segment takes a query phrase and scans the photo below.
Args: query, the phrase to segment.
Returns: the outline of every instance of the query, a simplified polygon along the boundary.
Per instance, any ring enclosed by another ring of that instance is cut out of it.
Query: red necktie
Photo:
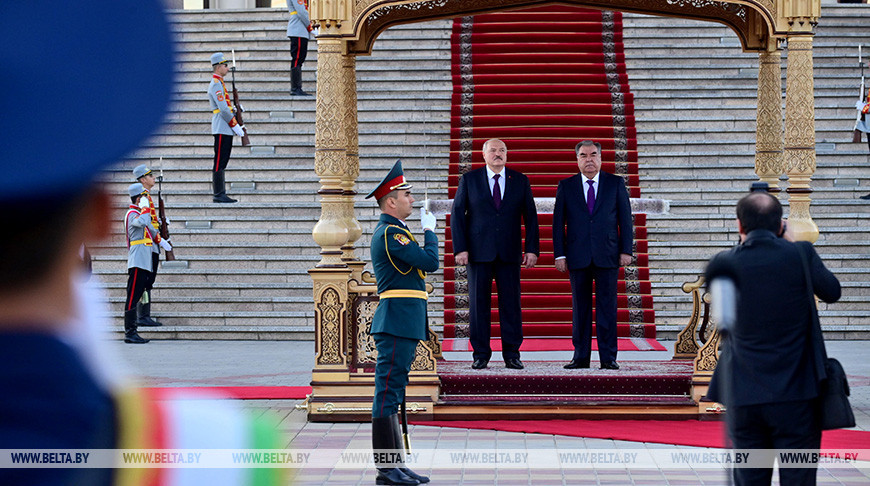
[[[501,193],[501,189],[499,184],[499,180],[500,174],[495,174],[493,177],[494,181],[493,196],[494,204],[497,210],[499,211],[502,200]]]
[[[593,185],[595,181],[591,180],[588,180],[587,183],[589,186],[587,191],[587,195],[586,200],[589,214],[592,214],[594,208],[595,202],[595,194]]]

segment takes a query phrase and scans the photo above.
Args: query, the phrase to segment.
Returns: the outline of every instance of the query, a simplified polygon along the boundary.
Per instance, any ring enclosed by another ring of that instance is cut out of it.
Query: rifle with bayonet
[[[234,75],[235,73],[235,66],[231,67],[232,77],[232,91],[233,103],[235,107],[235,114],[234,114],[236,121],[245,134],[241,138],[242,142],[242,146],[247,146],[251,144],[242,118],[243,108],[239,101],[239,96],[236,88]]]
[[[163,174],[161,168],[161,174],[157,177],[158,187],[158,216],[160,224],[159,227],[160,238],[171,244],[168,228],[168,221],[165,214],[164,200],[162,198],[162,188]],[[165,252],[165,261],[175,261],[174,250],[170,250]]]

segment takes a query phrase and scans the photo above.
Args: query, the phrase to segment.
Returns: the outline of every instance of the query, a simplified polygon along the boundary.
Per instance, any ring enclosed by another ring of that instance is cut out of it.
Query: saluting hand
[[[421,224],[424,231],[429,230],[434,232],[436,225],[436,218],[434,214],[429,211],[425,207],[420,209],[421,215]]]

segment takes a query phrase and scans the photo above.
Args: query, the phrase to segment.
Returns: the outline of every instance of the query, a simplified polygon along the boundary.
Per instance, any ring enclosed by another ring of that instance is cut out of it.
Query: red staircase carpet
[[[520,348],[522,352],[545,351],[573,351],[573,345],[570,339],[562,337],[558,338],[536,337],[525,336],[524,340]],[[618,338],[618,351],[665,351],[666,349],[661,343],[651,338]],[[442,351],[472,351],[469,340],[465,338],[447,338],[442,340]],[[498,352],[502,351],[502,344],[500,339],[493,339],[490,344],[493,351]],[[597,341],[592,341],[592,350],[597,350]]]
[[[680,421],[670,420],[589,420],[583,419],[567,420],[509,421],[505,420],[459,421],[422,421],[409,419],[411,424],[425,426],[448,427],[559,435],[575,437],[595,438],[703,447],[725,448],[724,422],[689,420]],[[865,431],[840,429],[836,430],[823,431],[822,440],[822,450],[850,450],[865,449],[870,441],[870,432]]]
[[[451,38],[453,87],[449,179],[449,197],[454,197],[460,175],[483,165],[482,144],[490,138],[501,138],[508,146],[508,166],[529,176],[535,198],[554,198],[558,181],[579,172],[573,149],[579,140],[592,139],[602,144],[603,170],[625,177],[632,197],[640,197],[633,104],[625,68],[622,38],[622,13],[557,6],[551,6],[455,19]],[[563,338],[531,345],[537,350],[571,349],[571,291],[568,276],[555,270],[552,243],[552,213],[539,212],[542,250],[536,268],[521,272],[523,334],[527,337]],[[635,215],[635,262],[621,271],[619,287],[618,333],[619,337],[655,338],[653,303],[650,291],[645,215]],[[444,339],[469,337],[467,282],[464,267],[455,267],[448,223],[444,268]],[[493,336],[499,336],[497,305],[493,304]]]

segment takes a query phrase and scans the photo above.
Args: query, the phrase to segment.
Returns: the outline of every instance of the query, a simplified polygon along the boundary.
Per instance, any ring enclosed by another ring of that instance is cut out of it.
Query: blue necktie
[[[494,180],[493,195],[494,204],[496,209],[499,210],[502,201],[501,192],[499,181],[500,174],[495,174],[493,177]]]
[[[589,186],[587,191],[587,195],[586,200],[589,214],[592,214],[594,208],[595,202],[595,194],[593,185],[595,181],[591,180],[588,180],[587,183]]]

